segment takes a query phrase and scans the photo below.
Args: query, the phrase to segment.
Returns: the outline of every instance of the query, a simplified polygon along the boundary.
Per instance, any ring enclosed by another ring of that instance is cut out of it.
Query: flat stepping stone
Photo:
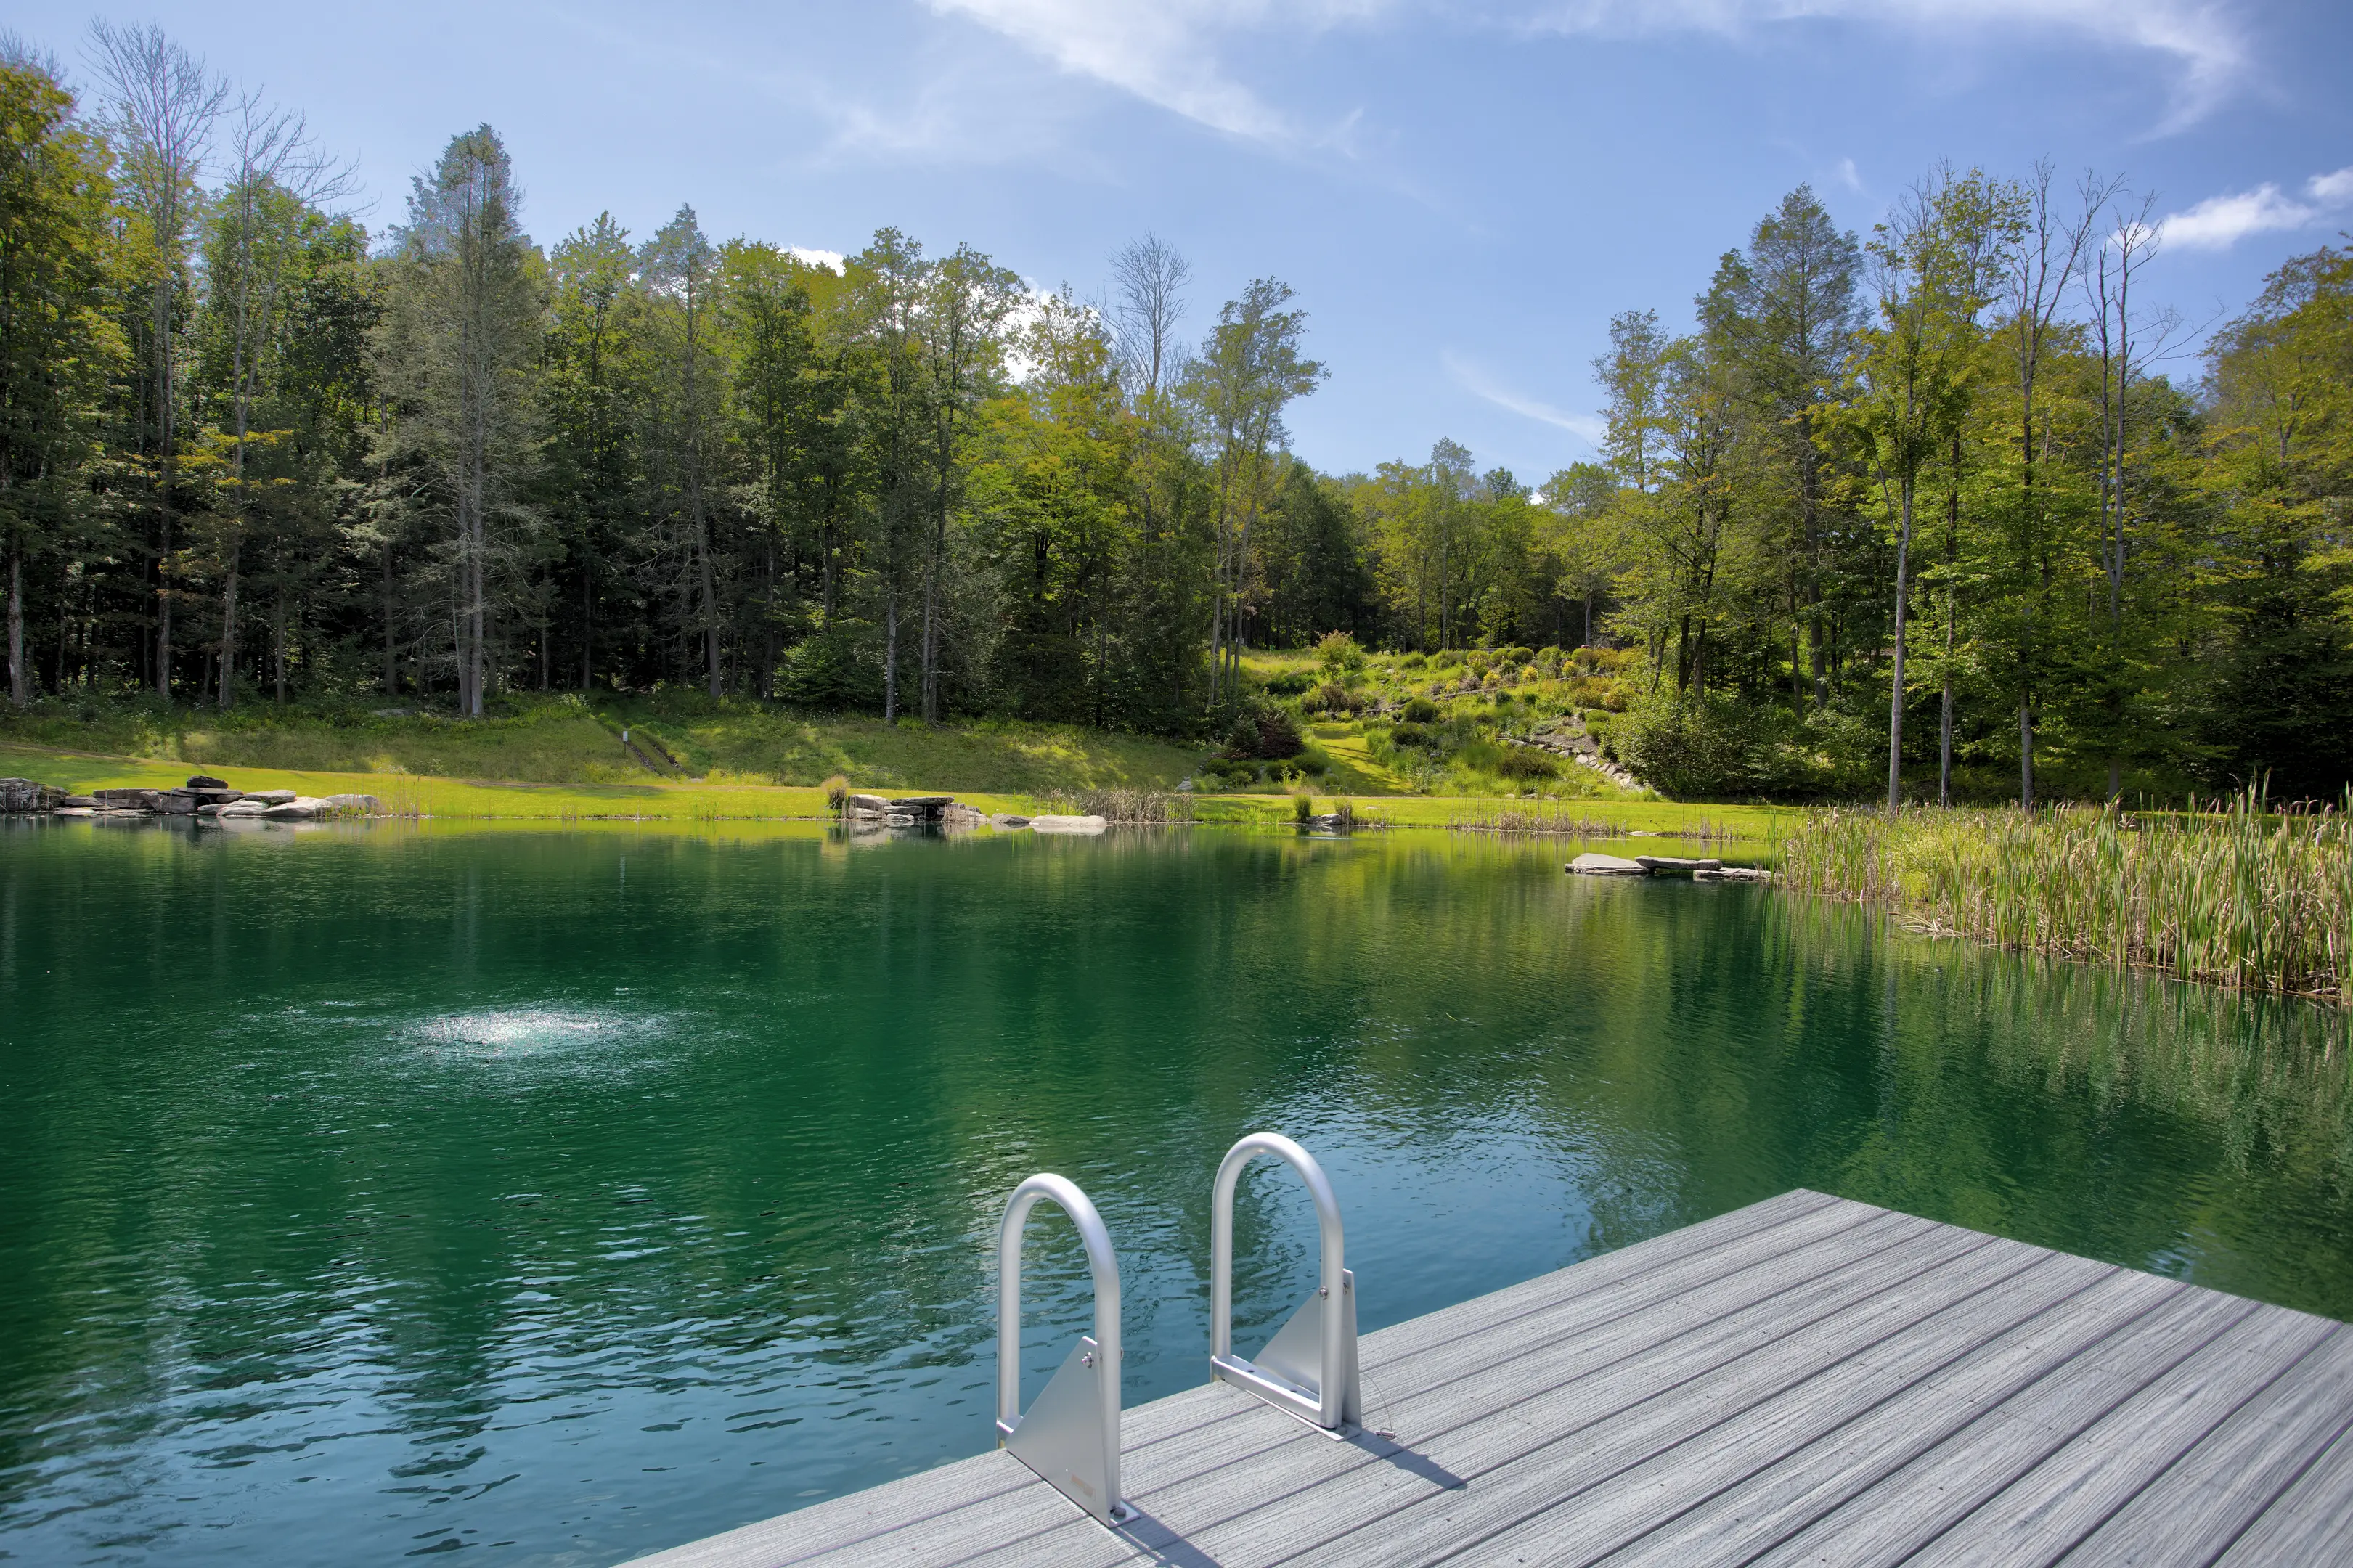
[[[1638,860],[1598,853],[1582,853],[1565,868],[1571,873],[1596,876],[1624,876],[1641,877],[1650,875],[1649,868]]]
[[[1694,872],[1721,869],[1721,860],[1716,858],[1696,858],[1643,855],[1635,858],[1637,863],[1652,871]]]

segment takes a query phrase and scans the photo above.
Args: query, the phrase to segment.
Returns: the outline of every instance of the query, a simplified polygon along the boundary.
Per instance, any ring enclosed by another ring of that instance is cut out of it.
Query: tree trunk
[[[715,603],[715,588],[707,520],[698,519],[700,590],[702,606],[708,694],[715,702],[723,693],[718,619]]]
[[[1954,718],[1954,694],[1949,668],[1943,679],[1940,723],[1939,805],[1949,807],[1952,803],[1951,785]]]
[[[1894,605],[1888,784],[1888,808],[1892,816],[1902,805],[1902,740],[1905,695],[1907,613],[1908,609],[1908,551],[1914,521],[1915,479],[1907,473],[1902,483],[1901,514]]]
[[[580,690],[585,694],[590,689],[593,682],[593,565],[585,539],[582,556],[583,606]]]
[[[2021,750],[2021,804],[2022,810],[2031,814],[2035,806],[2034,729],[2030,696],[2021,691],[2018,710]]]
[[[1808,633],[1815,708],[1817,712],[1826,712],[1830,685],[1820,588],[1817,579],[1809,584],[1810,613]]]
[[[884,717],[886,723],[894,722],[897,715],[898,635],[898,597],[895,585],[886,597],[885,613],[885,709]]]
[[[937,636],[939,542],[935,542],[927,557],[924,578],[920,654],[921,679],[920,704],[923,721],[927,724],[936,723],[938,716],[936,652]]]
[[[235,657],[237,646],[237,607],[241,545],[233,543],[230,550],[223,601],[223,622],[220,647],[218,705],[224,711],[235,706],[236,686]]]
[[[155,678],[157,695],[168,699],[171,692],[172,643],[170,571],[171,536],[171,486],[174,431],[170,345],[170,281],[168,265],[156,288],[153,328],[156,338],[159,453],[157,481],[157,507],[159,528],[158,579],[157,584],[158,607]]]
[[[391,543],[386,540],[380,552],[383,595],[383,688],[387,700],[396,695],[397,682],[394,624],[394,581]]]
[[[9,582],[7,602],[7,654],[11,704],[21,709],[29,701],[29,682],[23,649],[22,551],[12,537],[9,552]]]

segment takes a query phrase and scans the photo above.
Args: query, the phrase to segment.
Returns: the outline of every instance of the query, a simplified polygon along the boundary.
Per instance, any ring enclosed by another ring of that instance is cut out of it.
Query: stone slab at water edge
[[[1742,867],[1725,868],[1718,859],[1651,856],[1646,855],[1629,858],[1589,851],[1577,857],[1564,868],[1572,874],[1609,877],[1642,877],[1685,874],[1699,881],[1724,882],[1771,882],[1774,874],[1763,868]]]

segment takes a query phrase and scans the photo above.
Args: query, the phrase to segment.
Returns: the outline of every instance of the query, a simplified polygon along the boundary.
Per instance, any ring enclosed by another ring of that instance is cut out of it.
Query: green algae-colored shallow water
[[[51,823],[0,830],[0,1557],[36,1563],[372,1563],[457,1551],[503,1563],[604,1564],[977,1451],[990,1444],[994,1228],[1005,1194],[1033,1170],[1070,1174],[1101,1205],[1124,1268],[1130,1404],[1197,1384],[1206,1372],[1208,1186],[1219,1154],[1246,1130],[1282,1129],[1318,1152],[1339,1190],[1367,1330],[1804,1184],[2340,1317],[2353,1316],[2353,1149],[2344,1016],[1892,935],[1862,916],[1751,888],[1565,878],[1563,847],[1406,833],[1345,842],[1207,830],[1072,840],[1015,836],[854,847],[814,834],[439,833],[410,827],[239,834]],[[1313,1226],[1297,1184],[1263,1166],[1243,1187],[1237,1313],[1253,1346],[1306,1287]],[[1027,1358],[1042,1374],[1087,1320],[1083,1269],[1067,1226],[1040,1214]]]

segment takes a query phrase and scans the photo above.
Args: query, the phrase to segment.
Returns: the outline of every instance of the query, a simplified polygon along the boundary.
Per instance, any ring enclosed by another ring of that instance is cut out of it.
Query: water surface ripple
[[[849,846],[807,834],[449,833],[407,827],[239,836],[47,824],[0,830],[0,1558],[45,1563],[377,1563],[462,1551],[516,1564],[604,1564],[977,1451],[990,1442],[993,1233],[1005,1194],[1036,1169],[1073,1176],[1100,1204],[1122,1257],[1131,1404],[1187,1387],[1204,1374],[1208,1181],[1241,1131],[1279,1127],[1319,1153],[1341,1194],[1368,1330],[1802,1184],[2341,1317],[2353,1316],[2353,1158],[2344,1016],[1890,935],[1852,910],[1796,905],[1762,889],[1564,878],[1562,848],[1414,834],[1337,843],[1226,832]],[[1264,1168],[1244,1183],[1237,1279],[1241,1343],[1262,1339],[1304,1290],[1314,1247],[1304,1194]],[[1066,1225],[1041,1210],[1029,1284],[1032,1389],[1087,1319],[1082,1262]]]

